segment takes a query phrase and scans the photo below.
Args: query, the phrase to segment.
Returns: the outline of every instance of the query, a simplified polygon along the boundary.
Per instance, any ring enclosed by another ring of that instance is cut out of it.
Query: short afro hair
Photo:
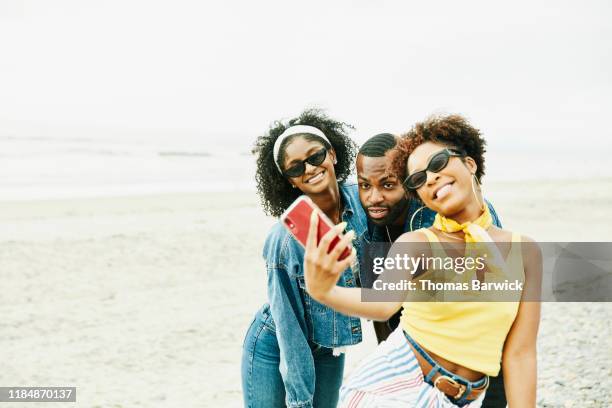
[[[483,138],[479,129],[474,128],[462,115],[454,114],[450,115],[434,115],[414,125],[412,129],[402,136],[397,146],[398,152],[393,161],[393,169],[403,180],[407,175],[407,161],[410,154],[420,145],[426,142],[433,142],[462,150],[475,161],[477,166],[476,175],[478,181],[480,182],[485,173],[484,153],[486,152],[486,142]]]
[[[314,135],[302,135],[308,140],[318,140],[327,148],[334,148],[337,162],[334,166],[336,177],[339,182],[345,181],[352,171],[356,153],[357,147],[353,140],[348,136],[348,132],[354,128],[349,124],[331,119],[321,109],[307,109],[297,117],[286,121],[274,121],[266,134],[258,137],[252,151],[256,156],[256,173],[255,177],[258,193],[265,213],[277,217],[281,215],[302,192],[298,189],[293,187],[285,177],[278,170],[273,155],[274,144],[278,137],[289,127],[296,125],[307,125],[315,127],[322,131],[328,139],[329,143]],[[283,140],[279,154],[279,162],[284,162],[284,149],[288,144],[290,140],[299,135],[295,135]]]
[[[374,136],[367,140],[362,146],[359,150],[358,154],[362,155],[366,157],[383,157],[390,150],[394,148],[397,144],[396,136],[392,134],[388,133],[382,133]]]

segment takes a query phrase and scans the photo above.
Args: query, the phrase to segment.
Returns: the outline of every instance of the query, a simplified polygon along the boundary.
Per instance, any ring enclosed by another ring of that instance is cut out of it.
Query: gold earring
[[[413,214],[410,220],[410,225],[409,223],[410,229],[410,231],[413,231],[413,227],[412,224],[417,213],[427,207],[424,204],[423,206],[416,210]]]
[[[481,186],[481,185],[476,176],[474,172],[473,174],[472,183],[471,183],[474,196],[475,196],[477,202],[480,204],[480,200],[478,198],[474,184],[475,182],[480,188]],[[484,194],[483,196],[483,200],[481,205],[480,206],[482,211],[486,210],[485,209]],[[482,187],[481,189],[481,194],[482,192]]]

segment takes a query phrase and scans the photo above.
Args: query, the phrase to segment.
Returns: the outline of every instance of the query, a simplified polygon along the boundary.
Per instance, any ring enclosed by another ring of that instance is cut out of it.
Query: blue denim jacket
[[[265,312],[268,307],[272,316],[267,325],[275,331],[280,351],[280,370],[286,390],[286,399],[290,407],[295,406],[311,406],[315,386],[314,365],[312,350],[320,346],[330,348],[358,344],[362,339],[360,319],[343,315],[313,300],[305,290],[303,267],[304,249],[280,222],[273,227],[266,240],[263,252],[267,267],[268,282],[267,283],[269,304],[262,306]],[[344,207],[342,220],[347,222],[347,230],[355,230],[356,242],[360,242],[367,231],[367,218],[361,206],[356,185],[340,184],[339,188]],[[359,272],[348,268],[339,279],[338,285],[349,287],[356,286]],[[356,246],[359,255],[360,247]]]

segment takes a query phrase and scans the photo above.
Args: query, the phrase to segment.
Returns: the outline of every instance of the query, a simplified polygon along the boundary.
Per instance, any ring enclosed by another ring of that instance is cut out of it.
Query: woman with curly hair
[[[272,229],[265,242],[263,253],[267,269],[268,302],[257,312],[247,332],[243,346],[242,369],[242,383],[245,406],[254,408],[297,407],[336,407],[343,375],[344,362],[343,347],[361,342],[360,319],[343,315],[317,302],[306,293],[303,269],[304,249],[279,221]],[[298,196],[305,194],[342,230],[348,229],[344,242],[363,235],[367,228],[365,215],[360,204],[356,185],[348,185],[344,183],[351,171],[357,148],[347,134],[350,125],[330,119],[318,110],[308,110],[286,123],[275,122],[267,134],[258,138],[254,150],[257,157],[256,183],[265,213],[279,217]],[[353,287],[357,284],[356,256],[353,254],[341,262],[343,268],[337,283],[342,286]]]
[[[540,248],[527,237],[493,226],[490,212],[483,199],[480,184],[484,171],[485,142],[480,133],[459,115],[433,117],[415,126],[400,142],[394,164],[398,174],[407,175],[403,186],[437,214],[433,226],[403,234],[392,247],[386,259],[407,255],[411,258],[465,260],[469,254],[482,254],[482,266],[459,270],[456,264],[438,263],[409,272],[396,266],[387,267],[381,276],[396,273],[392,282],[397,282],[397,273],[420,289],[439,277],[457,289],[442,291],[442,298],[435,298],[437,292],[426,289],[419,294],[409,287],[402,291],[399,301],[363,302],[361,290],[336,286],[339,269],[333,262],[344,248],[338,245],[328,254],[329,243],[338,232],[332,230],[316,244],[313,232],[317,222],[312,219],[305,257],[305,275],[308,293],[316,300],[344,314],[385,321],[403,306],[400,326],[355,371],[342,387],[340,407],[480,407],[488,385],[489,376],[496,376],[502,366],[508,407],[536,407],[536,341],[540,312],[539,298],[542,262]],[[487,284],[500,284],[504,282],[516,282],[514,289],[492,292],[475,289]]]

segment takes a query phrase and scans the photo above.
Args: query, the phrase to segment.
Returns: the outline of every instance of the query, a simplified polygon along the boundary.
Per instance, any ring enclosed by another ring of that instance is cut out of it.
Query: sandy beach
[[[0,299],[0,348],[3,362],[0,383],[5,386],[77,386],[77,404],[36,403],[18,405],[37,407],[241,407],[240,358],[243,335],[257,308],[265,301],[265,270],[261,252],[266,233],[276,220],[264,215],[254,192],[149,195],[145,196],[15,202],[0,202],[0,274],[3,290]],[[538,407],[607,407],[612,405],[612,324],[609,319],[612,305],[604,303],[544,303],[539,340]],[[591,178],[585,181],[484,184],[486,196],[494,204],[506,227],[542,241],[611,241],[608,213],[612,205],[612,180]],[[365,342],[349,351],[347,372],[376,345],[368,323]]]

